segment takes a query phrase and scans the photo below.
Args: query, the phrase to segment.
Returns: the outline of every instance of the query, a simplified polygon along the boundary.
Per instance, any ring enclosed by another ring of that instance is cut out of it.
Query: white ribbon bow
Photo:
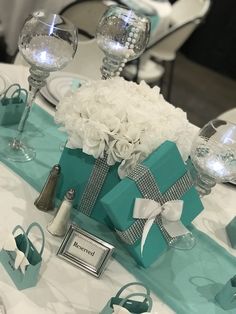
[[[183,206],[183,200],[177,200],[169,201],[162,205],[159,203],[153,200],[140,198],[136,198],[133,213],[133,218],[138,219],[147,219],[147,220],[144,226],[141,242],[141,253],[142,255],[144,245],[149,232],[157,216],[161,213],[163,226],[168,233],[172,237],[177,237],[189,233],[189,230],[184,226],[180,220],[182,212]]]
[[[16,256],[14,266],[15,269],[18,269],[19,267],[23,274],[25,274],[26,265],[27,267],[29,264],[29,262],[24,253],[18,249],[16,243],[15,238],[12,233],[11,233],[4,229],[0,231],[1,236],[0,239],[0,250],[5,249],[3,250],[14,252],[16,253]]]
[[[125,308],[119,305],[113,305],[113,313],[116,314],[130,314],[132,313]],[[150,314],[150,312],[143,312],[143,314]]]

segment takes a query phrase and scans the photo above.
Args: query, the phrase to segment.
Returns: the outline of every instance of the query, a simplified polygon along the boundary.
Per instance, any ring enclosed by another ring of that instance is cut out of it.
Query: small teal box
[[[236,249],[236,217],[234,217],[226,227],[226,232],[229,239],[232,247],[235,249]]]
[[[166,191],[181,177],[185,174],[187,170],[176,145],[172,142],[166,141],[147,158],[142,164],[148,167],[154,176],[158,186],[162,194]],[[124,231],[130,227],[136,220],[132,217],[135,198],[143,197],[134,181],[128,178],[125,178],[108,193],[102,200],[102,202],[115,228],[121,231]],[[131,245],[124,244],[137,262],[139,264],[145,267],[149,266],[162,254],[167,250],[167,244],[159,228],[156,224],[153,224],[147,238],[142,255],[140,246],[141,240],[140,238],[135,244]],[[194,218],[203,210],[203,206],[199,196],[195,188],[193,186],[181,197],[184,202],[181,220],[185,226],[189,225]]]
[[[70,188],[74,188],[76,192],[75,198],[73,204],[73,208],[77,209],[79,203],[88,181],[94,166],[95,160],[92,156],[83,153],[81,149],[73,149],[65,147],[62,153],[59,163],[61,167],[61,173],[57,189],[57,197],[61,200],[63,199],[65,194]],[[93,209],[90,217],[95,219],[100,222],[109,226],[111,226],[111,222],[109,218],[100,201],[100,199],[112,189],[116,185],[121,181],[118,175],[117,170],[119,165],[118,163],[110,167],[106,178],[103,186],[98,196],[97,200]],[[74,214],[76,213],[74,210]]]
[[[235,308],[236,310],[236,276],[235,276],[229,280],[223,287],[216,296],[215,299],[218,304],[225,310],[230,310]]]

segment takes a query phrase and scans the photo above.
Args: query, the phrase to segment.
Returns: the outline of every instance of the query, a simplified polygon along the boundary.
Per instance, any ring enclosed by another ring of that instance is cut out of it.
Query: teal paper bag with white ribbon
[[[118,291],[116,295],[109,300],[105,306],[98,314],[102,314],[121,313],[122,308],[123,310],[122,314],[123,313],[127,314],[130,313],[146,313],[151,312],[152,306],[152,300],[150,294],[150,289],[143,284],[138,282],[133,282],[125,285]],[[145,289],[145,292],[143,292],[127,293],[128,288],[132,286],[140,286]],[[140,300],[140,297],[142,297],[142,300]],[[136,298],[139,297],[139,299]]]
[[[165,223],[169,218],[163,215],[163,207],[168,207],[169,215],[176,216],[175,206],[180,216],[174,227],[177,234],[180,229],[187,229],[183,226],[188,226],[195,217],[203,210],[203,206],[196,190],[193,185],[192,179],[181,156],[175,143],[167,141],[161,145],[144,161],[131,172],[128,177],[124,179],[117,185],[101,200],[116,230],[117,234],[139,265],[146,267],[151,265],[159,256],[167,250],[168,246],[166,239],[167,235],[164,225],[169,228],[172,222],[173,216],[166,225]],[[155,216],[153,223],[149,225],[149,229],[146,235],[144,246],[142,241],[144,237],[144,226],[148,218],[145,214],[149,209],[146,204],[147,199],[153,207],[154,200],[157,203],[159,212]],[[134,217],[137,200],[144,201],[142,216],[139,218]]]
[[[18,289],[20,290],[35,286],[38,280],[39,273],[42,261],[42,255],[44,247],[45,240],[43,231],[41,227],[38,223],[34,222],[27,228],[26,233],[21,226],[17,225],[14,229],[12,233],[7,236],[3,244],[2,250],[0,254],[0,259],[3,266],[7,272]],[[39,252],[28,237],[33,227],[39,230],[41,238],[41,246]]]
[[[18,124],[20,121],[22,115],[25,108],[28,96],[28,92],[25,89],[21,88],[19,84],[13,84],[1,95],[0,104],[0,125],[4,126],[8,126]]]

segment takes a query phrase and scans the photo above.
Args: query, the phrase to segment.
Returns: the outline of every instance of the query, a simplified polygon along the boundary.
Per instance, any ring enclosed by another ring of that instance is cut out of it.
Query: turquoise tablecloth
[[[236,258],[231,255],[223,248],[205,234],[192,227],[192,231],[197,240],[197,245],[190,251],[180,251],[172,249],[166,253],[154,264],[148,269],[144,269],[137,265],[117,239],[114,233],[105,226],[100,224],[81,213],[79,216],[75,215],[80,222],[80,226],[107,241],[115,245],[116,248],[114,256],[121,264],[139,280],[147,284],[159,297],[179,314],[198,314],[202,313],[211,314],[221,314],[225,313],[214,301],[215,295],[222,287],[236,272]],[[35,160],[27,163],[13,163],[0,156],[0,158],[6,165],[12,169],[33,186],[36,190],[40,191],[48,175],[49,171],[54,164],[58,163],[60,156],[60,146],[66,139],[65,135],[59,131],[51,116],[35,105],[32,109],[26,128],[25,136],[30,144],[36,148],[37,156]],[[15,131],[0,126],[0,140],[6,141]],[[236,313],[235,309],[226,313]]]

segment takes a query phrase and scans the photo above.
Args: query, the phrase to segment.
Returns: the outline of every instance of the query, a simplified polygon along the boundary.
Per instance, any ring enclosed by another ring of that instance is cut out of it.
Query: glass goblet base
[[[187,162],[187,167],[190,173],[194,183],[194,185],[199,194],[201,198],[205,196],[210,194],[212,189],[216,184],[216,180],[213,178],[205,174],[201,171],[201,172],[195,168],[191,160],[189,159]]]
[[[201,198],[202,197],[203,197],[210,194],[212,189],[216,184],[216,180],[215,179],[203,174],[201,174],[199,173],[196,178],[194,183],[195,183],[196,190],[197,190]]]
[[[169,246],[175,248],[175,249],[184,250],[188,250],[192,249],[195,245],[196,244],[196,240],[192,233],[190,232],[184,235],[173,238],[168,242]]]
[[[11,139],[3,149],[3,154],[5,158],[11,161],[16,162],[25,162],[33,160],[35,158],[36,154],[35,150],[31,147],[28,146],[22,142],[22,141],[15,138],[16,139]]]

